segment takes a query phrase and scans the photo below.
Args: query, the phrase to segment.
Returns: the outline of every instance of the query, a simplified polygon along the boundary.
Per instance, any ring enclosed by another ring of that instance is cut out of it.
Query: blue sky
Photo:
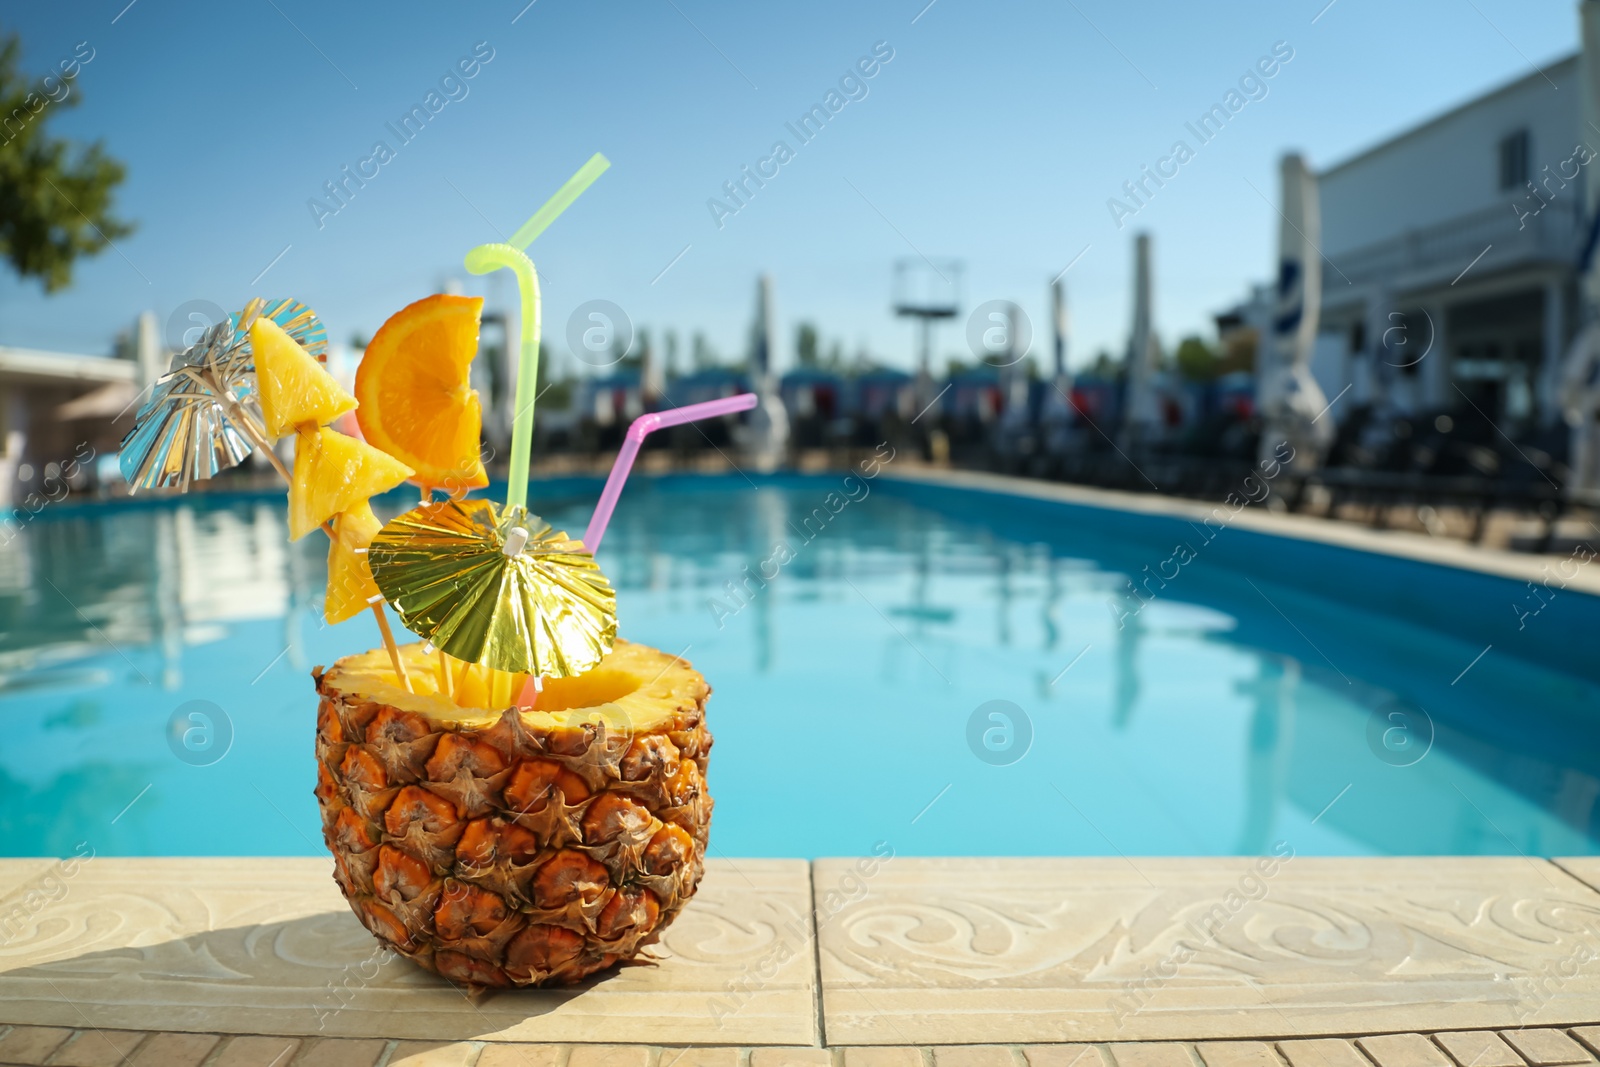
[[[392,311],[458,277],[466,249],[509,233],[595,150],[614,166],[530,251],[546,279],[545,337],[561,352],[570,313],[586,300],[612,300],[650,332],[703,330],[724,356],[743,352],[759,270],[773,272],[785,359],[798,321],[814,320],[828,341],[909,367],[913,330],[888,313],[891,262],[912,255],[965,261],[964,305],[1013,298],[1033,319],[1036,354],[1047,352],[1047,283],[1068,265],[1074,363],[1125,343],[1133,230],[1154,234],[1157,325],[1165,341],[1210,328],[1210,317],[1268,274],[1275,232],[1276,158],[1293,147],[1321,167],[1577,47],[1575,4],[1513,0],[1244,0],[1223,4],[1097,0],[832,0],[750,4],[710,0],[396,2],[61,0],[8,8],[2,27],[22,33],[26,69],[40,75],[86,40],[95,53],[78,80],[84,103],[55,117],[55,133],[102,141],[129,166],[118,208],[139,230],[78,270],[71,290],[45,298],[37,284],[0,276],[0,343],[98,353],[145,308],[165,318],[189,299],[236,307],[251,295],[296,295],[319,310],[335,338],[371,333]],[[1266,88],[1121,231],[1105,204],[1279,41],[1294,51]],[[894,53],[808,144],[787,129],[880,42]],[[482,42],[493,54],[408,144],[388,130]],[[720,228],[706,203],[783,140],[794,156]],[[307,203],[384,141],[394,153],[340,210],[318,221]],[[965,354],[959,319],[936,339],[940,356]]]

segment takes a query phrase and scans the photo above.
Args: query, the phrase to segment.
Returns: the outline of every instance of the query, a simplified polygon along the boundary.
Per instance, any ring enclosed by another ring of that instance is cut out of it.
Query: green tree
[[[547,342],[541,340],[539,344],[539,357],[537,379],[539,405],[542,410],[568,410],[572,404],[574,389],[574,381],[570,375],[564,374],[558,377],[552,351]],[[488,355],[498,350],[486,347],[484,354]]]
[[[1217,377],[1219,360],[1216,351],[1198,336],[1193,335],[1183,338],[1178,347],[1175,356],[1177,368],[1181,376],[1188,380],[1199,382],[1209,381]]]
[[[803,322],[798,326],[796,343],[797,361],[800,366],[809,368],[817,366],[819,361],[818,356],[819,340],[817,331],[814,325],[808,322]]]
[[[0,146],[0,251],[22,278],[38,278],[47,292],[57,291],[71,283],[72,268],[78,257],[96,255],[116,239],[132,233],[132,225],[111,215],[112,195],[125,173],[123,165],[105,154],[99,142],[77,149],[64,139],[49,137],[45,126],[58,110],[76,106],[82,97],[75,87],[78,64],[63,62],[60,80],[54,74],[32,86],[19,69],[20,41],[14,33],[0,38]]]

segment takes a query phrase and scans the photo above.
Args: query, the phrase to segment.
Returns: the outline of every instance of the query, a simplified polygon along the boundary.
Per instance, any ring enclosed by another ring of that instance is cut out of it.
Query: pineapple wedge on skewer
[[[318,426],[327,425],[358,406],[356,398],[343,389],[318,361],[278,324],[269,318],[260,317],[250,326],[250,340],[255,362],[258,389],[264,427],[270,440],[274,440],[293,432],[302,425]]]
[[[330,625],[345,621],[368,609],[374,598],[381,595],[373,579],[365,551],[382,525],[366,500],[337,515],[334,521],[334,535],[330,540],[327,589],[324,607],[324,618]]]
[[[289,480],[289,522],[292,541],[323,525],[332,540],[329,557],[329,585],[323,614],[330,623],[352,618],[364,606],[371,607],[392,665],[403,685],[409,690],[410,681],[382,607],[367,561],[356,556],[370,543],[380,525],[371,510],[368,498],[399,484],[412,473],[409,468],[369,445],[326,428],[324,424],[357,407],[357,402],[294,337],[269,318],[259,318],[249,327],[258,391],[268,443],[292,431],[300,440],[292,475],[273,457],[274,464]],[[337,529],[326,525],[337,516]]]
[[[295,462],[289,494],[290,540],[298,540],[337,514],[403,483],[413,473],[410,468],[370,445],[326,427],[303,426],[298,430]]]

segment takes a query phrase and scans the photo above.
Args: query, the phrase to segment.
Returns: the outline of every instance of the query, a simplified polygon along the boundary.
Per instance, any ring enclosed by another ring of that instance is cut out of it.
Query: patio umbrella
[[[502,671],[560,678],[578,675],[594,667],[613,647],[617,629],[615,593],[586,548],[518,505],[500,506],[486,499],[423,503],[386,524],[369,545],[368,560],[377,587],[408,628],[457,659]]]
[[[55,411],[55,418],[60,421],[71,421],[85,419],[115,419],[126,411],[139,396],[139,388],[130,381],[114,381],[105,384],[57,407]]]
[[[289,298],[268,302],[256,297],[241,312],[209,328],[197,343],[173,358],[169,372],[156,381],[151,396],[136,414],[134,426],[121,444],[120,467],[132,490],[174,486],[185,492],[194,481],[207,479],[242,462],[257,447],[262,447],[274,465],[282,469],[263,432],[255,378],[254,355],[249,343],[249,326],[261,315],[271,318],[320,361],[326,361],[326,329],[310,307]]]

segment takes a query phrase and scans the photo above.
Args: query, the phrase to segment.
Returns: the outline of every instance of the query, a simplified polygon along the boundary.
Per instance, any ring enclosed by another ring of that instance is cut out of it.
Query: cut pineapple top
[[[614,648],[591,672],[571,678],[547,680],[540,702],[542,710],[522,712],[523,721],[533,727],[569,727],[589,723],[603,723],[609,731],[652,732],[668,728],[678,717],[701,706],[710,689],[688,662],[646,646],[618,639]],[[379,649],[341,659],[322,676],[324,689],[425,715],[441,722],[470,727],[487,727],[500,719],[506,708],[464,708],[438,689],[431,656],[418,643],[400,647],[416,692],[407,692],[395,676],[386,651]]]
[[[342,388],[320,363],[273,320],[263,316],[253,322],[249,332],[265,429],[269,438],[275,440],[303,426],[315,427],[329,424],[343,414],[358,407],[356,398]]]

